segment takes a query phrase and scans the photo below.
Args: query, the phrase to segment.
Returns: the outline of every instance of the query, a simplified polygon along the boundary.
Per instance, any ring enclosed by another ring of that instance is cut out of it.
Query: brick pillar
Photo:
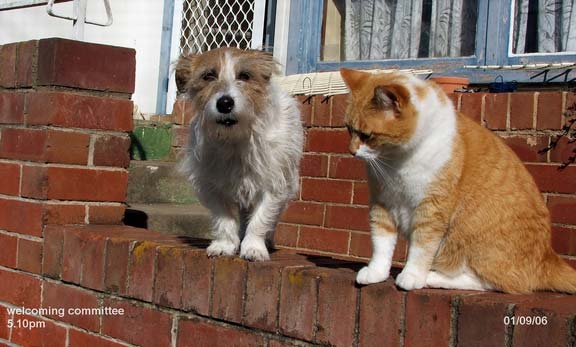
[[[131,49],[93,44],[55,38],[9,44],[0,47],[0,246],[0,265],[38,273],[41,269],[42,239],[45,226],[49,224],[120,224],[124,213],[128,174],[130,138],[127,133],[133,128],[131,94],[134,90],[135,51]]]

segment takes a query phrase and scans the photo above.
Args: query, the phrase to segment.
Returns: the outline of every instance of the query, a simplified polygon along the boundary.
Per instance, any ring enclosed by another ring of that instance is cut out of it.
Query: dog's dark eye
[[[213,70],[209,70],[211,71],[207,71],[202,75],[202,79],[205,81],[212,81],[217,80],[218,77],[215,71]]]
[[[238,74],[238,79],[244,81],[249,81],[252,77],[252,76],[249,72],[243,71]]]

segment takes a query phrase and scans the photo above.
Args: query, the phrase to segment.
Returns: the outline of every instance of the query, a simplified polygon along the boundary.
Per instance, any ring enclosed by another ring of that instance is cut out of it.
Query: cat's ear
[[[340,73],[344,81],[350,90],[354,92],[360,89],[362,85],[371,74],[366,72],[359,71],[345,68],[341,68]]]
[[[398,100],[398,96],[389,88],[384,86],[378,86],[374,88],[374,95],[372,101],[376,106],[384,110],[391,110],[400,111],[400,106]]]

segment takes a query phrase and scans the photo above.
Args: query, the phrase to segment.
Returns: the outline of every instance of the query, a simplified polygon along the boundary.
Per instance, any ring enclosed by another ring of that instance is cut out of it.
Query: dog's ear
[[[186,55],[181,55],[176,64],[175,73],[175,78],[177,89],[179,93],[188,93],[188,83],[191,77],[193,64],[195,56],[196,55],[190,54]]]
[[[267,52],[255,50],[250,50],[250,64],[254,66],[256,71],[267,81],[274,75],[280,72],[279,68],[280,64],[274,59],[272,54]]]

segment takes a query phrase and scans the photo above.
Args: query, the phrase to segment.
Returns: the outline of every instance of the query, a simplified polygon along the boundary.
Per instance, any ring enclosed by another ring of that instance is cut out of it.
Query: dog
[[[213,222],[213,240],[207,250],[208,256],[233,256],[239,251],[242,258],[254,261],[262,261],[270,259],[266,244],[271,243],[278,220],[287,203],[299,189],[299,166],[302,155],[304,134],[298,105],[294,99],[275,85],[271,79],[278,71],[278,64],[270,54],[260,51],[223,47],[197,55],[184,55],[178,60],[175,71],[178,90],[191,99],[195,115],[190,125],[190,140],[179,168],[189,179],[201,203],[211,211]]]

